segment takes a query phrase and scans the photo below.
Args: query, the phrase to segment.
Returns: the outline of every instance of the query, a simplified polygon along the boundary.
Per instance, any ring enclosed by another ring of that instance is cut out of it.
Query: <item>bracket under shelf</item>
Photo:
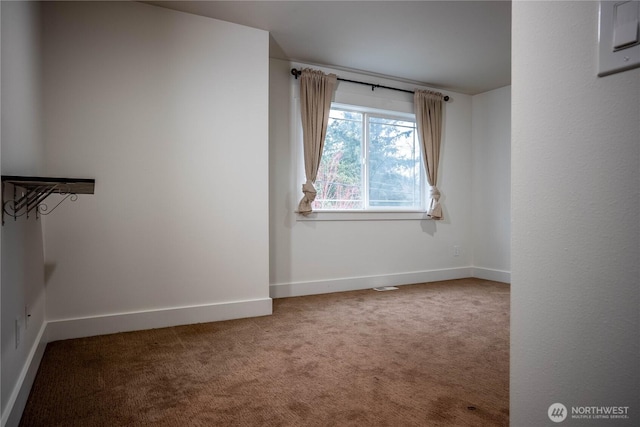
[[[2,224],[4,225],[5,214],[16,219],[24,215],[28,218],[31,212],[35,212],[36,218],[40,215],[46,215],[52,212],[64,201],[69,198],[73,201],[77,200],[78,194],[94,194],[95,179],[36,177],[10,176],[2,175]],[[51,210],[44,202],[51,194],[59,194],[64,196]],[[13,197],[5,200],[5,183],[13,185]]]

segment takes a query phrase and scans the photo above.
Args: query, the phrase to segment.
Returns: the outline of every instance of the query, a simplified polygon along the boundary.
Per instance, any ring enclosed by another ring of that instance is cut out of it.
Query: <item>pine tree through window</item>
[[[422,170],[419,145],[416,132],[415,118],[413,116],[361,109],[354,107],[334,104],[331,110],[322,158],[315,184],[317,195],[313,206],[313,210],[360,210],[387,210],[420,211],[424,207]]]

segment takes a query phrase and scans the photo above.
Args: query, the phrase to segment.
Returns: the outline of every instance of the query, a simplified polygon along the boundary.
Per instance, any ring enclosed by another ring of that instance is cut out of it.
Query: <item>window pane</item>
[[[323,154],[315,185],[317,192],[316,201],[312,204],[313,209],[362,209],[363,205],[362,196],[362,138],[363,134],[361,113],[338,110],[332,109],[328,125]]]
[[[352,120],[361,123],[362,121],[362,115],[361,113],[343,110],[337,109],[330,109],[330,118],[337,119]]]
[[[414,124],[408,121],[371,117],[369,125],[369,206],[374,207],[390,207],[419,208],[421,204],[420,189],[420,157]]]
[[[340,210],[385,209],[406,209],[417,210],[422,208],[421,161],[414,121],[410,118],[392,116],[377,112],[369,112],[346,106],[335,106],[331,111],[322,159],[315,184],[317,196],[313,204],[313,210]],[[368,151],[366,157],[362,150],[366,147]]]
[[[390,125],[401,127],[405,127],[414,128],[415,124],[414,122],[400,119],[394,119],[381,117],[371,116],[369,120],[371,124],[372,123]]]

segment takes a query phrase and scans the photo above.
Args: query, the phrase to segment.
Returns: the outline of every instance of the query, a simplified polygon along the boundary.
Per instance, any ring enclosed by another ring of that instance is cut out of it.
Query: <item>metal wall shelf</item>
[[[79,194],[94,194],[95,183],[94,179],[40,177],[12,176],[2,175],[2,225],[4,221],[5,214],[16,219],[24,215],[28,218],[30,213],[34,212],[37,217],[51,213],[66,199],[76,200]],[[52,194],[59,194],[65,196],[54,207],[50,209],[44,201]],[[9,183],[13,186],[13,197],[5,201],[5,184]]]

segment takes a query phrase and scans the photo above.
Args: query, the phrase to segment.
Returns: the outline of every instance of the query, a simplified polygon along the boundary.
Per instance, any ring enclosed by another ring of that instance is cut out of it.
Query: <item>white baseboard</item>
[[[198,306],[183,307],[114,314],[81,318],[53,320],[47,322],[46,337],[48,342],[60,340],[132,331],[167,327],[190,324],[211,322],[252,317],[264,316],[272,314],[272,298],[210,304]]]
[[[366,289],[384,286],[394,286],[456,279],[472,277],[472,267],[456,268],[402,273],[372,276],[355,277],[314,281],[277,284],[270,285],[270,294],[271,298],[280,298],[348,291]]]
[[[53,341],[121,332],[227,320],[242,318],[264,316],[272,314],[272,298],[203,305],[107,315],[103,316],[47,321],[42,326],[27,359],[14,389],[2,414],[0,426],[5,427],[13,427],[18,426],[45,350],[47,343]]]
[[[47,344],[45,337],[46,323],[43,324],[28,355],[15,387],[10,396],[5,410],[2,414],[1,423],[1,427],[14,427],[19,425],[32,386],[43,356]]]
[[[511,283],[510,275],[510,271],[505,271],[485,268],[473,267],[472,270],[472,277],[480,278],[482,279],[500,282],[507,283]]]

